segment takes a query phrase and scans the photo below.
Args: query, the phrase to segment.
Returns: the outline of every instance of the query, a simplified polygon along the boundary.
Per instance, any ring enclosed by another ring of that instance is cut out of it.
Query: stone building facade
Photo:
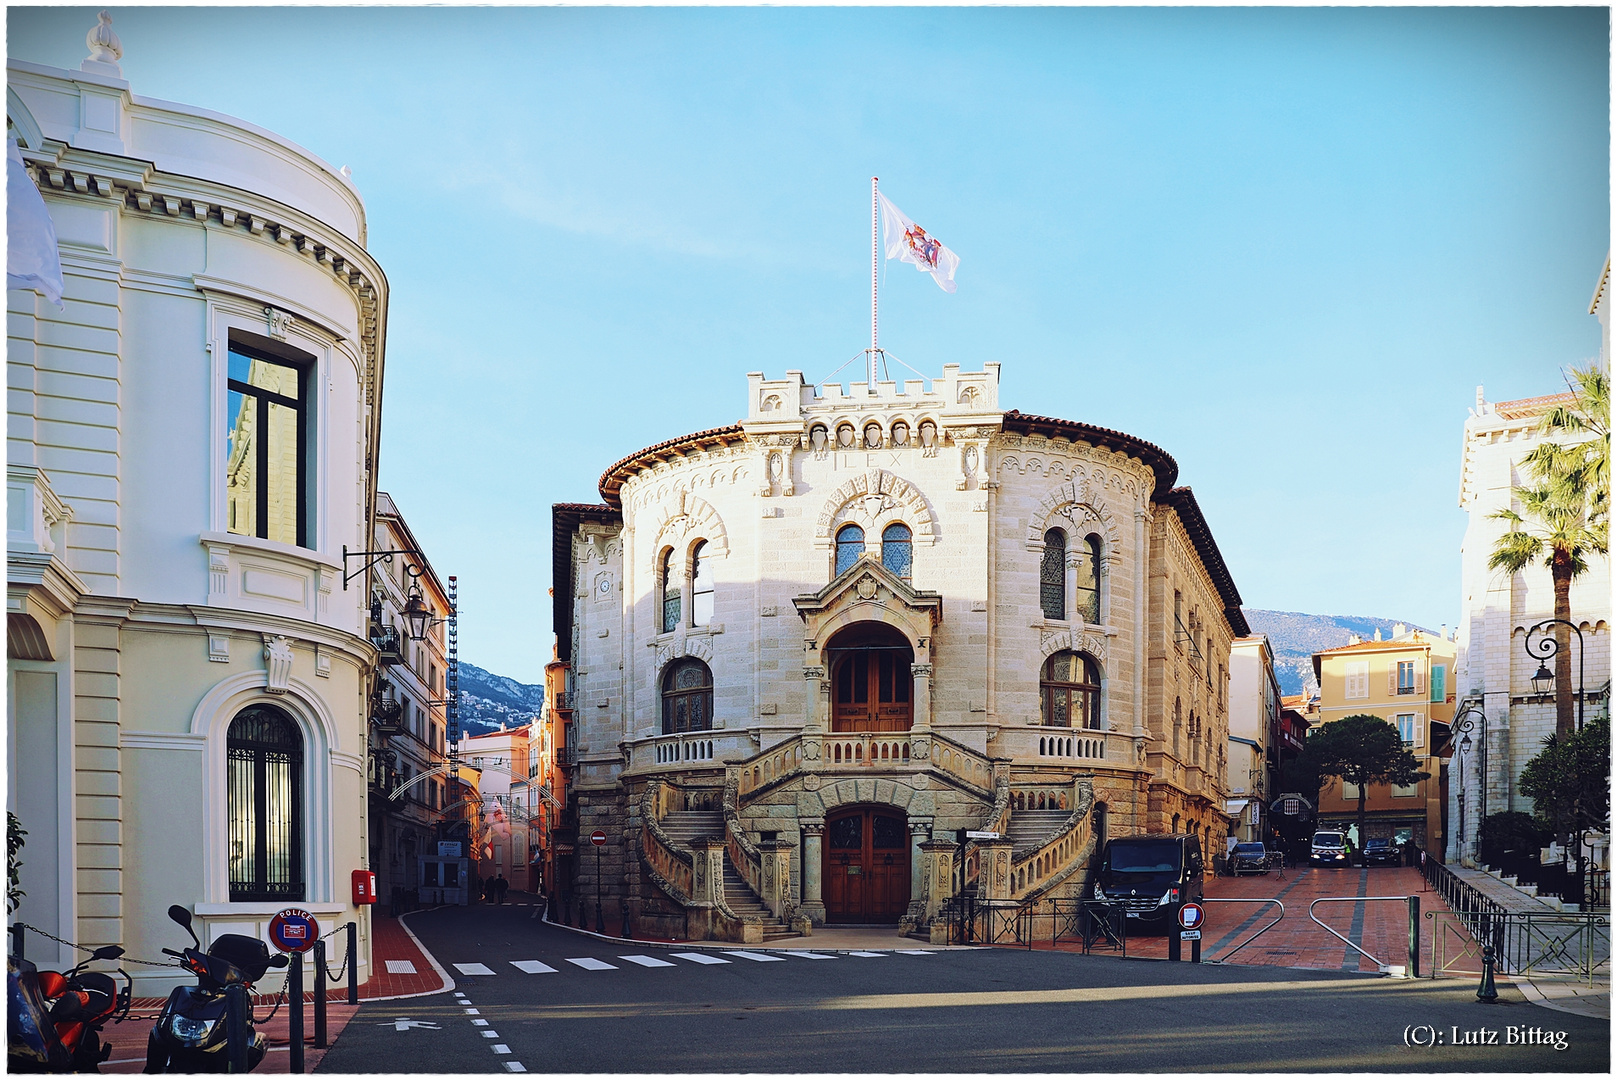
[[[54,223],[66,289],[62,309],[31,292],[8,290],[8,803],[26,828],[19,921],[85,946],[120,943],[131,957],[154,958],[185,940],[164,912],[176,903],[193,913],[204,942],[225,931],[262,936],[273,913],[294,904],[328,925],[359,922],[361,980],[369,973],[369,909],[351,904],[350,872],[366,867],[366,703],[377,652],[368,637],[365,579],[349,587],[342,550],[364,550],[374,522],[386,307],[386,280],[366,249],[364,204],[347,177],[282,138],[227,116],[135,96],[116,63],[121,52],[104,16],[81,71],[8,62],[7,124]],[[178,969],[132,965],[136,996],[158,995],[185,979]],[[83,956],[31,934],[27,954],[43,966],[76,963]]]
[[[604,472],[599,503],[555,507],[557,657],[568,669],[579,848],[596,828],[608,835],[597,882],[593,857],[573,863],[573,892],[606,895],[608,909],[646,933],[752,941],[830,921],[941,928],[940,907],[961,885],[1005,904],[1080,889],[1094,847],[1105,835],[1186,831],[1223,850],[1229,643],[1248,632],[1235,588],[1190,489],[1174,486],[1178,466],[1161,449],[1120,432],[1000,409],[997,363],[971,373],[946,364],[939,379],[851,387],[748,375],[745,420],[667,441],[629,455]],[[958,848],[959,829],[1001,834]]]

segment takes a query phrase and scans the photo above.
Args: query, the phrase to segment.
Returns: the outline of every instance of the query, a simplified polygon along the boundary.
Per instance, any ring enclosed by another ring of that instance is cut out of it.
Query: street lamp
[[[418,586],[412,583],[409,589],[405,606],[401,614],[406,621],[409,635],[415,642],[424,640],[428,628],[434,620],[433,614],[424,602],[424,598]]]
[[[1462,736],[1459,746],[1460,752],[1469,754],[1472,744],[1470,732],[1477,730],[1480,743],[1479,774],[1479,842],[1482,821],[1487,817],[1487,743],[1486,739],[1487,713],[1473,703],[1467,702],[1454,714],[1451,733]],[[1462,766],[1461,778],[1460,827],[1462,845],[1465,840],[1464,770]]]
[[[1571,621],[1560,619],[1548,619],[1540,622],[1529,628],[1524,639],[1524,648],[1529,657],[1541,660],[1538,670],[1531,680],[1535,693],[1547,696],[1554,688],[1554,676],[1547,666],[1547,660],[1557,655],[1561,644],[1552,636],[1545,636],[1535,645],[1532,640],[1534,634],[1554,625],[1564,625],[1577,634],[1579,647],[1578,702],[1577,728],[1581,731],[1584,725],[1584,642],[1581,629]]]

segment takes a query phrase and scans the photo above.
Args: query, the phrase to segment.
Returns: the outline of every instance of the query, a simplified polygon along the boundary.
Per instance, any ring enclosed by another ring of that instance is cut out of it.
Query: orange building
[[[1453,671],[1456,648],[1454,641],[1418,630],[1408,632],[1399,624],[1389,640],[1355,640],[1347,645],[1313,654],[1313,666],[1320,688],[1317,723],[1326,724],[1356,714],[1376,715],[1397,727],[1404,742],[1428,777],[1411,785],[1371,784],[1366,801],[1366,835],[1358,838],[1358,846],[1371,837],[1392,837],[1399,843],[1411,838],[1422,848],[1441,852],[1444,846],[1442,760],[1434,751],[1446,745],[1454,708]],[[1357,821],[1358,789],[1334,777],[1324,777],[1318,796],[1318,822],[1348,826]]]

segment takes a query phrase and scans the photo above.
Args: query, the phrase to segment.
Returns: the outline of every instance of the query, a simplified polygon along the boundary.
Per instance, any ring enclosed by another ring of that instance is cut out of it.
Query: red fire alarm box
[[[376,900],[376,877],[374,871],[364,870],[354,870],[351,875],[352,889],[352,902],[357,905],[366,904],[374,904]]]

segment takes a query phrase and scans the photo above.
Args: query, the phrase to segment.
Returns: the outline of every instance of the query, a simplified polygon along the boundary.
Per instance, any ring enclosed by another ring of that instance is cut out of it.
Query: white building
[[[1229,743],[1227,786],[1233,835],[1238,831],[1241,841],[1261,841],[1267,838],[1268,801],[1275,794],[1279,771],[1278,746],[1282,697],[1274,669],[1274,656],[1267,636],[1259,634],[1237,639],[1231,646],[1229,684]]]
[[[937,379],[849,387],[749,374],[743,421],[636,450],[604,472],[600,504],[555,507],[558,658],[570,664],[579,838],[606,832],[601,881],[582,841],[564,886],[587,898],[602,888],[613,927],[626,901],[641,933],[750,940],[823,922],[872,922],[943,931],[934,917],[948,893],[959,828],[1002,833],[968,850],[965,877],[992,899],[1020,900],[1070,893],[1081,885],[1093,846],[1110,834],[1190,833],[1219,853],[1225,836],[1226,676],[1231,639],[1248,633],[1238,595],[1190,489],[1174,486],[1178,467],[1162,449],[1118,431],[1000,409],[998,363],[972,373],[947,364]]]
[[[273,911],[295,904],[329,926],[359,920],[361,979],[369,969],[368,910],[350,903],[350,872],[367,866],[365,693],[376,653],[366,636],[366,587],[345,580],[342,548],[365,549],[372,524],[387,294],[382,272],[366,251],[364,206],[348,178],[278,135],[206,110],[137,97],[121,76],[117,41],[105,23],[91,32],[93,52],[77,72],[10,60],[6,120],[55,223],[66,286],[64,310],[31,292],[8,291],[8,804],[27,830],[19,920],[86,946],[121,943],[132,957],[154,957],[185,940],[164,912],[173,903],[193,911],[204,939],[225,931],[262,935]],[[137,997],[182,981],[179,971],[133,966]],[[28,955],[47,964],[76,962],[48,941],[31,935]]]
[[[1522,767],[1542,749],[1542,740],[1556,730],[1555,702],[1534,693],[1530,680],[1542,662],[1525,651],[1526,630],[1554,616],[1551,572],[1537,563],[1516,576],[1487,568],[1496,541],[1509,527],[1491,515],[1512,505],[1512,487],[1531,483],[1520,462],[1544,437],[1537,428],[1546,410],[1571,399],[1567,393],[1506,402],[1487,402],[1479,386],[1476,405],[1465,422],[1459,502],[1470,518],[1462,543],[1462,612],[1457,634],[1456,689],[1462,699],[1481,706],[1487,715],[1486,811],[1489,815],[1508,810],[1531,811],[1533,803],[1516,789]],[[1570,597],[1571,616],[1581,632],[1585,713],[1609,709],[1612,584],[1608,557],[1591,556],[1588,571],[1573,580]],[[1451,769],[1447,858],[1474,860],[1484,800],[1479,722],[1474,716],[1457,720],[1472,723],[1473,752],[1457,752]],[[1589,308],[1602,324],[1602,365],[1610,373],[1609,259]],[[1572,678],[1578,679],[1579,637],[1571,636]],[[1457,823],[1467,823],[1463,843]],[[1542,643],[1542,630],[1533,639]]]

